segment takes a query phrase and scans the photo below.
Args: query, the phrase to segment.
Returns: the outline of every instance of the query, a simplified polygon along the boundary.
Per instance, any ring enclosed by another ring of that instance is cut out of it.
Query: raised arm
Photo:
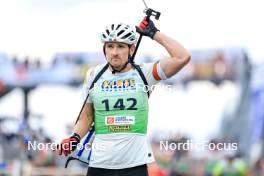
[[[161,67],[167,77],[170,77],[174,75],[180,70],[189,62],[191,57],[188,51],[179,43],[170,37],[162,33],[158,32],[156,32],[153,39],[163,46],[166,49],[170,56],[169,58],[166,58],[160,61]]]
[[[167,77],[170,77],[174,75],[188,63],[191,57],[188,51],[179,43],[170,37],[162,33],[158,30],[153,22],[145,17],[142,21],[139,26],[136,26],[137,30],[137,32],[144,36],[147,36],[154,40],[164,47],[167,51],[169,53],[170,57],[162,60],[160,62],[161,67]]]

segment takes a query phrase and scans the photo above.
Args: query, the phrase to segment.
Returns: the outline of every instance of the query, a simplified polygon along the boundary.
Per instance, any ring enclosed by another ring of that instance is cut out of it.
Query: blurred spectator
[[[16,67],[20,64],[19,63],[18,59],[16,55],[15,55],[10,59],[12,60],[12,64]]]
[[[234,151],[229,151],[227,152],[226,153],[224,159],[217,162],[216,166],[214,167],[213,176],[246,176],[247,174],[247,167],[245,161],[241,158],[237,157],[237,156]]]
[[[213,176],[213,173],[214,169],[216,166],[218,162],[221,158],[221,152],[216,149],[214,150],[208,150],[206,154],[208,155],[205,157],[204,170],[204,175],[207,176]],[[218,141],[216,139],[212,139],[209,143],[213,143],[213,144],[217,145]]]
[[[183,148],[181,144],[187,144],[189,139],[187,137],[183,136],[179,138],[176,138],[180,136],[174,136],[174,140],[173,138],[170,142],[176,144],[177,148],[174,152],[173,156],[171,159],[171,164],[170,168],[169,176],[183,176],[192,175],[194,167],[192,170],[191,168],[195,165],[193,165],[191,156],[190,155],[190,151]]]
[[[56,158],[55,153],[50,149],[52,148],[46,148],[43,150],[39,150],[36,157],[34,159],[33,164],[36,166],[42,166],[46,167],[55,166],[55,162]],[[44,142],[43,140],[44,144],[51,144],[52,142],[50,138],[49,137],[45,137]]]
[[[6,87],[4,83],[0,80],[0,93],[3,92],[6,90]],[[0,95],[1,95],[2,94],[0,94]]]
[[[42,64],[41,63],[41,59],[40,58],[36,58],[36,60],[34,64],[34,68],[39,69],[41,68]]]
[[[252,172],[252,176],[263,176],[264,174],[264,159],[262,158],[258,160],[255,164],[252,170],[253,174]]]
[[[149,176],[166,176],[167,174],[165,170],[160,168],[159,164],[158,166],[157,163],[151,163],[153,164],[149,164],[148,167]]]
[[[24,62],[24,64],[23,64],[26,70],[27,69],[28,69],[30,65],[29,59],[30,60],[28,56],[26,56]]]

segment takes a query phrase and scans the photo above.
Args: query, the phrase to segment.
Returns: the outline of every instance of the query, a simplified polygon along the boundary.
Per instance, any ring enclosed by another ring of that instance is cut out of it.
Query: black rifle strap
[[[140,76],[143,81],[145,86],[148,86],[148,83],[144,74],[142,71],[142,70],[139,65],[138,65],[133,62],[129,63],[137,70]],[[150,95],[149,88],[147,92],[149,98]]]
[[[103,68],[96,76],[93,81],[88,91],[87,95],[83,104],[80,112],[79,113],[78,117],[75,123],[75,125],[78,121],[80,117],[82,111],[89,96],[89,92],[94,86],[94,85],[99,79],[102,75],[107,69],[109,65],[108,66],[108,62]]]

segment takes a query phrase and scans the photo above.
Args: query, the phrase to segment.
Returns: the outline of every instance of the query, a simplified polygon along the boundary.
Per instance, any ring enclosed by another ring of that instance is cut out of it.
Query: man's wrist
[[[152,39],[156,41],[158,37],[159,34],[160,36],[160,30],[157,30],[153,36],[153,38]]]
[[[71,136],[71,137],[75,138],[79,143],[81,139],[80,135],[74,132]]]

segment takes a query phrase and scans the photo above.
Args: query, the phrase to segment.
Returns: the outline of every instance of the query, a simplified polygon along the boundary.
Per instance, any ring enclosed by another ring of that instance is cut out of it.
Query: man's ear
[[[129,52],[131,56],[132,56],[135,50],[135,45],[134,44],[130,46],[130,48]]]

